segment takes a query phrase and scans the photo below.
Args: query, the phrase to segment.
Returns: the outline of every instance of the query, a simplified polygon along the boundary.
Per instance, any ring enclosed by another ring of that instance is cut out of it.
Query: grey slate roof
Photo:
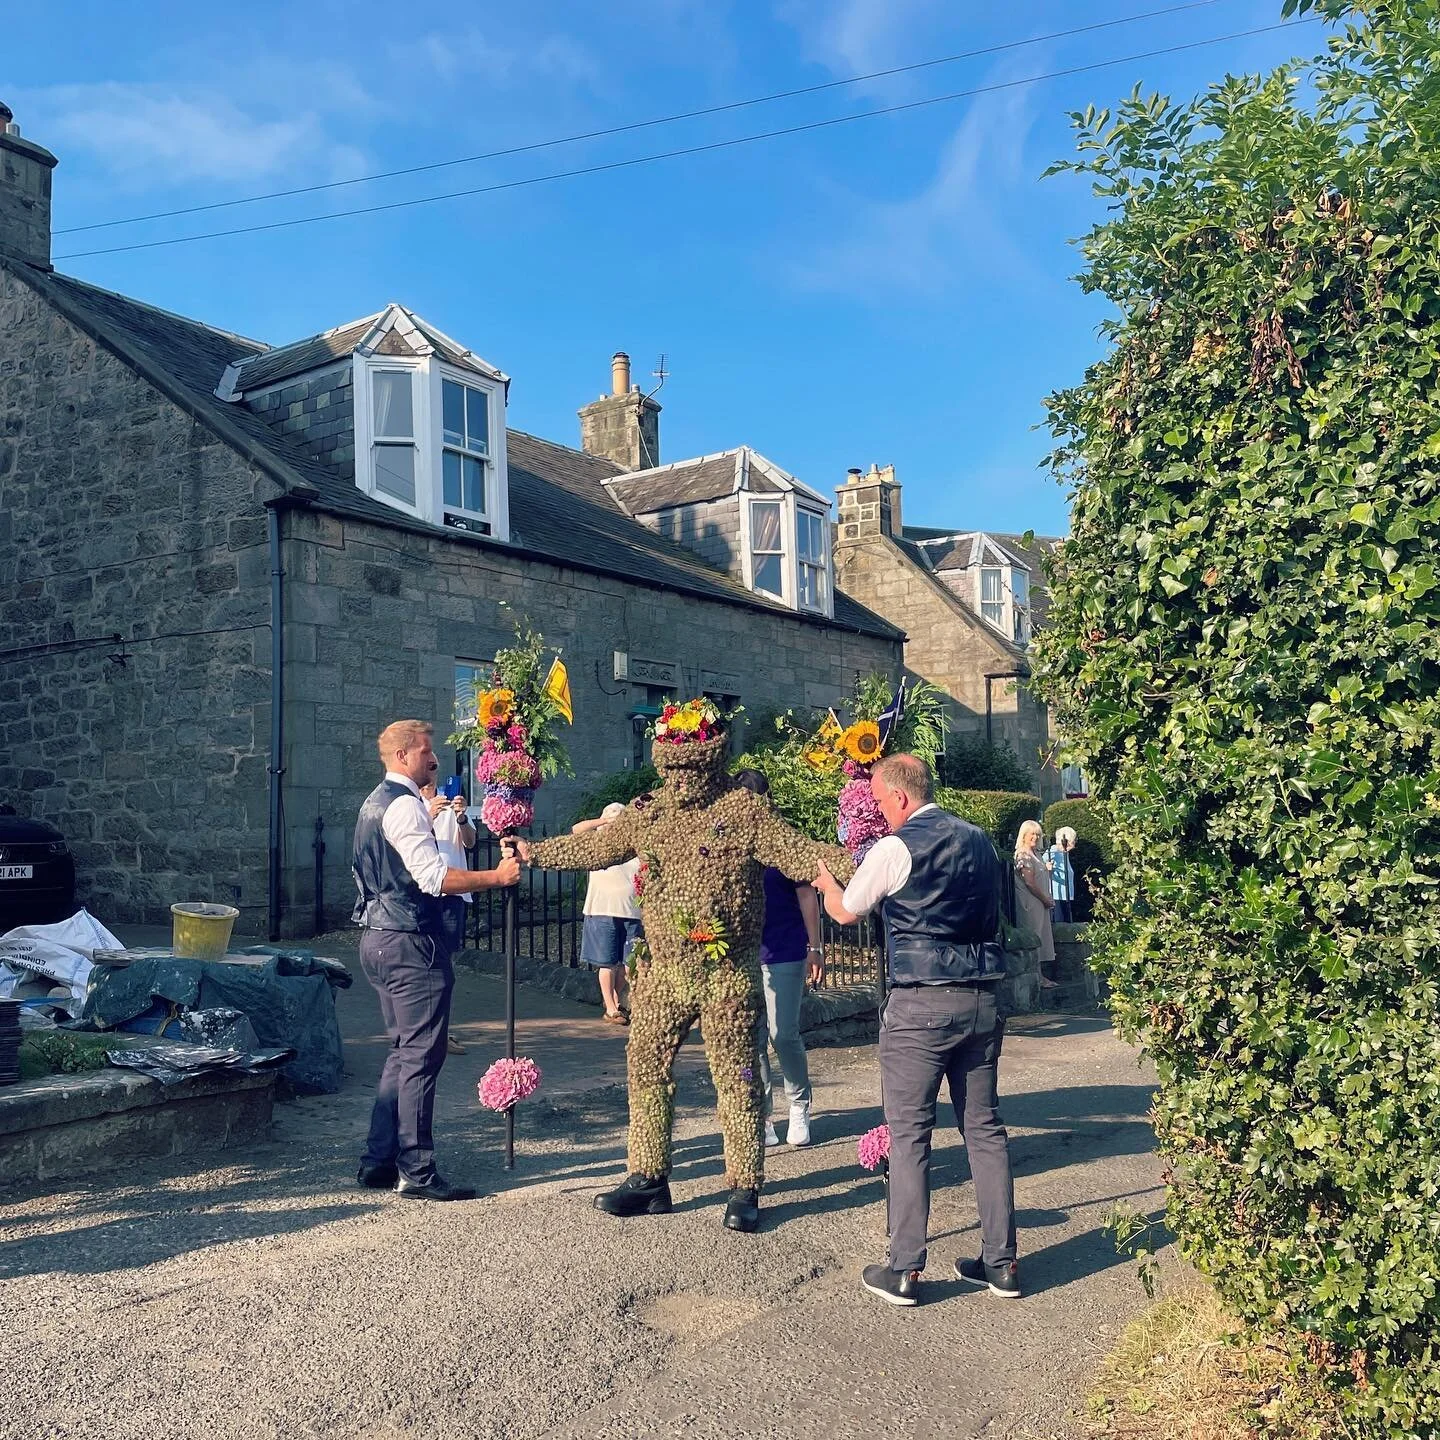
[[[253,391],[320,367],[330,361],[348,357],[373,324],[375,317],[371,316],[329,333],[310,337],[294,344],[270,350],[243,363],[235,388],[239,391]]]
[[[692,461],[678,462],[654,469],[616,476],[607,487],[626,510],[633,515],[648,514],[675,506],[709,501],[729,496],[737,486],[738,452],[726,452]]]
[[[264,472],[286,493],[305,486],[315,492],[317,508],[383,525],[694,595],[705,599],[789,616],[805,623],[839,627],[889,639],[900,639],[904,633],[837,590],[834,621],[793,611],[750,592],[682,546],[657,535],[625,514],[602,482],[622,472],[610,462],[515,431],[507,432],[512,542],[507,544],[414,521],[360,492],[350,479],[310,456],[243,405],[226,404],[213,393],[222,374],[233,362],[268,353],[262,343],[225,332],[82,282],[0,257],[0,265],[17,275],[83,331],[110,350]]]

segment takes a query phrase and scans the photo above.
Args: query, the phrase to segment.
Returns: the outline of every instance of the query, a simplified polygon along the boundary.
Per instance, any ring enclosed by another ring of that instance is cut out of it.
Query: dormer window
[[[1021,646],[1027,645],[1031,637],[1029,614],[1029,577],[1025,570],[1017,566],[983,566],[980,570],[980,612],[985,621]]]
[[[377,369],[371,372],[373,431],[371,454],[375,489],[411,508],[416,507],[417,447],[414,395],[414,370],[408,369]]]
[[[782,539],[782,506],[780,501],[752,501],[750,508],[753,588],[779,599],[784,599],[784,557]]]

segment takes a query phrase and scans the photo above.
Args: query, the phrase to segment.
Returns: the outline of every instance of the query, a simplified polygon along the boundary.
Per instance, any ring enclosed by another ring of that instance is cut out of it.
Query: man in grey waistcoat
[[[899,754],[881,760],[872,771],[871,790],[893,834],[877,841],[845,889],[823,868],[816,882],[831,918],[849,925],[879,906],[884,920],[890,993],[883,1014],[879,1044],[883,1107],[889,1131],[889,1263],[864,1267],[863,1287],[893,1305],[912,1306],[919,1302],[919,1277],[926,1264],[931,1144],[940,1082],[944,1078],[966,1144],[981,1225],[982,1256],[956,1261],[955,1275],[1002,1298],[1019,1297],[1013,1186],[1006,1131],[998,1113],[997,1075],[1003,1032],[996,991],[1005,966],[999,935],[1000,862],[986,833],[931,803],[932,779],[927,764],[913,755]]]
[[[360,963],[376,990],[391,1046],[380,1076],[368,1137],[357,1179],[368,1188],[394,1188],[404,1197],[444,1201],[474,1198],[475,1190],[447,1182],[435,1168],[432,1123],[436,1080],[446,1057],[449,1011],[454,978],[441,897],[512,885],[519,879],[519,861],[506,857],[495,870],[472,871],[450,867],[439,853],[421,786],[429,783],[438,767],[431,743],[432,726],[414,719],[391,723],[377,739],[385,777],[361,806],[355,830],[352,870],[359,893],[353,920],[364,928],[360,943]]]

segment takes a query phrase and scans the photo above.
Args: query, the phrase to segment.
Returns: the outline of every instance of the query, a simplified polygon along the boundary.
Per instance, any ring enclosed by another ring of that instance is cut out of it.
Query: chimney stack
[[[581,427],[581,447],[586,453],[605,458],[630,471],[651,468],[660,464],[658,418],[661,407],[632,384],[630,357],[624,352],[615,352],[611,362],[611,392],[578,411]]]
[[[849,469],[846,482],[837,491],[838,540],[840,544],[881,537],[899,538],[902,534],[900,485],[896,482],[894,464],[881,467],[872,463],[869,473],[863,474],[859,468]]]
[[[0,102],[0,254],[45,270],[51,270],[51,173],[57,162],[56,157],[42,147],[22,138],[9,107]]]

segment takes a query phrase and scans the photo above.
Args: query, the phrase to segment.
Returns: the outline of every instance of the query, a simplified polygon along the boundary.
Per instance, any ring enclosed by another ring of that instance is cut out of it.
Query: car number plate
[[[33,865],[27,864],[13,864],[9,865],[0,865],[0,881],[13,880],[27,880],[33,878]]]

